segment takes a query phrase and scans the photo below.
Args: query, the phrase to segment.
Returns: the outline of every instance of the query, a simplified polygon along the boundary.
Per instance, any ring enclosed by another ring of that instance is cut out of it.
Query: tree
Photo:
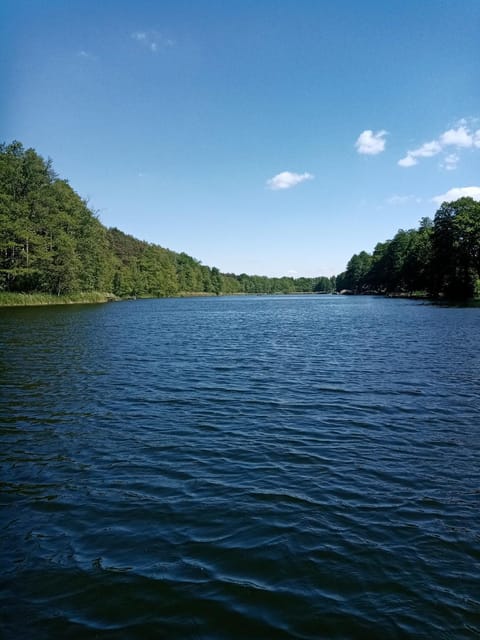
[[[443,203],[437,212],[433,223],[429,218],[422,218],[418,229],[398,230],[393,239],[376,245],[372,256],[363,252],[354,255],[348,263],[346,271],[337,276],[337,290],[350,289],[357,293],[367,290],[379,292],[397,293],[419,291],[426,291],[435,296],[441,295],[465,298],[480,294],[480,203],[466,197],[450,203]]]
[[[60,294],[82,291],[111,291],[120,296],[172,295],[183,292],[233,293],[237,292],[260,293],[288,293],[298,291],[327,290],[331,283],[327,278],[270,278],[263,276],[223,274],[215,266],[211,269],[184,253],[179,254],[154,244],[139,240],[116,229],[106,229],[85,201],[72,188],[66,180],[59,179],[53,170],[51,160],[45,160],[32,149],[25,149],[20,142],[15,141],[8,145],[0,144],[0,291],[27,292],[37,291]]]
[[[340,284],[341,288],[350,290],[356,293],[360,293],[368,288],[367,277],[372,264],[372,256],[364,251],[362,251],[358,254],[354,254],[349,261],[345,272],[340,277]]]
[[[217,295],[221,294],[222,288],[222,282],[219,270],[215,267],[212,267],[211,272],[211,281],[212,291]]]
[[[405,292],[408,287],[407,282],[407,277],[406,266],[408,263],[408,257],[414,242],[416,231],[411,229],[407,231],[400,229],[395,235],[385,248],[385,252],[383,256],[383,279],[386,292]]]
[[[432,243],[433,223],[430,218],[421,218],[419,229],[412,234],[409,249],[404,261],[403,270],[403,276],[406,287],[409,292],[420,291],[428,291],[431,285],[432,273],[431,267],[432,261]]]
[[[466,298],[474,295],[480,274],[480,204],[468,196],[451,203],[443,203],[435,216],[432,240],[433,256],[433,291],[436,295],[441,293],[448,296]]]

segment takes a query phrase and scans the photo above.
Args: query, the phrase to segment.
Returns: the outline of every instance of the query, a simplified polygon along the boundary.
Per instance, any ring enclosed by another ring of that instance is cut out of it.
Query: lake
[[[0,309],[1,556],[1,625],[4,639],[278,639],[472,638],[480,635],[480,309],[443,307],[413,300],[314,295],[143,300],[111,304]]]

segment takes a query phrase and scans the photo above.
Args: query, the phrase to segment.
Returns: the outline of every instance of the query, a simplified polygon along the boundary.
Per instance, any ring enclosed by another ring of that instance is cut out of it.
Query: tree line
[[[193,293],[206,294],[261,294],[347,291],[353,293],[408,294],[421,292],[427,295],[466,298],[480,295],[480,204],[469,197],[442,204],[433,219],[423,217],[417,229],[399,230],[392,239],[377,244],[372,253],[363,251],[351,257],[344,272],[336,277],[298,278],[289,277],[273,278],[255,275],[222,273],[215,267],[209,267],[194,258],[130,236],[115,228],[106,228],[66,180],[60,179],[53,169],[51,160],[45,160],[32,149],[26,149],[17,141],[0,145],[0,291],[63,295],[79,292],[107,292],[120,297],[169,296]]]
[[[377,244],[371,254],[363,251],[351,257],[344,272],[337,276],[337,289],[357,293],[407,294],[420,293],[435,297],[462,298],[480,297],[480,204],[468,196],[452,202],[444,202],[437,211],[433,221],[427,217],[421,219],[418,229],[399,230],[392,239]]]
[[[77,292],[108,292],[120,297],[169,296],[192,293],[219,294],[245,293],[249,294],[311,292],[329,293],[335,289],[335,278],[322,277],[314,278],[269,278],[264,276],[225,274],[215,267],[209,267],[185,253],[178,253],[154,244],[137,239],[115,228],[106,228],[84,200],[72,188],[67,181],[59,178],[53,169],[51,160],[45,160],[32,149],[25,149],[21,143],[0,144],[0,291],[29,293],[38,292],[59,295],[65,295]]]

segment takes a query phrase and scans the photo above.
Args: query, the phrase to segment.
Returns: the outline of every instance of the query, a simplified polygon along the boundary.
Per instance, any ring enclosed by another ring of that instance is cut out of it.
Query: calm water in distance
[[[480,309],[444,308],[410,300],[332,296],[279,296],[148,300],[113,304],[0,310],[1,547],[0,551],[1,633],[6,640],[97,639],[377,639],[460,639],[480,636]]]

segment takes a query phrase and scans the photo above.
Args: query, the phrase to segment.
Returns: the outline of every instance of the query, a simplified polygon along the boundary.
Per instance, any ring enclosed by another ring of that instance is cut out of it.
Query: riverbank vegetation
[[[66,180],[59,178],[53,169],[51,160],[46,161],[32,149],[25,149],[19,141],[0,145],[0,305],[49,304],[55,302],[104,301],[108,299],[189,295],[327,293],[337,290],[358,294],[373,293],[392,295],[427,295],[437,297],[467,298],[480,296],[480,204],[469,197],[442,204],[434,219],[422,218],[418,229],[399,230],[393,239],[378,243],[371,254],[365,251],[352,256],[343,273],[336,277],[298,278],[287,277],[275,278],[254,275],[221,273],[218,268],[206,266],[194,258],[133,237],[116,228],[106,228]]]
[[[37,306],[59,304],[76,304],[101,303],[118,299],[112,294],[97,292],[78,292],[59,296],[41,292],[31,293],[23,293],[0,291],[0,306]]]
[[[22,304],[46,301],[53,295],[56,301],[76,299],[82,292],[83,301],[108,298],[104,291],[115,297],[154,297],[196,294],[246,294],[312,292],[328,293],[334,290],[336,280],[328,277],[308,278],[272,278],[244,274],[238,275],[221,273],[218,268],[206,266],[194,258],[130,236],[115,228],[106,228],[83,200],[64,179],[60,179],[54,171],[50,160],[46,161],[32,149],[25,149],[19,141],[0,146],[0,304]]]
[[[378,243],[371,254],[363,251],[351,257],[344,272],[337,277],[337,289],[356,293],[381,293],[391,295],[428,295],[433,297],[458,298],[480,297],[480,204],[467,196],[454,202],[443,203],[436,213],[433,221],[429,218],[422,218],[418,229],[399,230],[393,239]]]

